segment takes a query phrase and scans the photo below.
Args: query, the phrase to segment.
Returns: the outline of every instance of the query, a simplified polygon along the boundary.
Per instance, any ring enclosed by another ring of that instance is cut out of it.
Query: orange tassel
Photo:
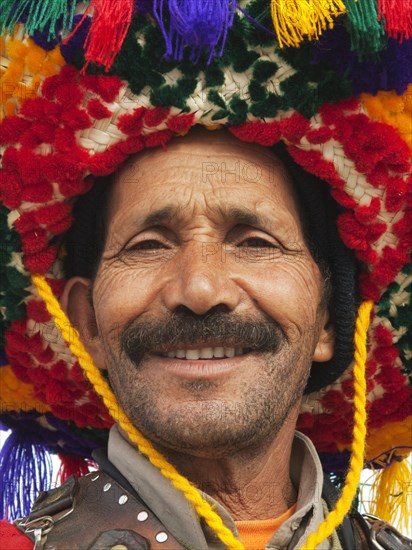
[[[409,0],[378,0],[378,20],[384,19],[384,27],[387,32],[388,36],[397,39],[401,42],[412,37],[412,2]]]

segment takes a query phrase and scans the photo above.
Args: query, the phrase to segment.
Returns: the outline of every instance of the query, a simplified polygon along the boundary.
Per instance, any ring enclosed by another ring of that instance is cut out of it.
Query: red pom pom
[[[375,360],[382,364],[390,364],[398,358],[399,352],[396,347],[392,346],[381,346],[373,351],[373,356]]]
[[[378,325],[375,330],[375,338],[377,342],[381,345],[386,346],[391,346],[393,342],[393,338],[391,333],[387,328],[382,325]]]
[[[61,381],[66,382],[69,377],[68,370],[67,366],[65,362],[61,360],[60,360],[53,364],[50,370],[51,374],[51,377],[57,380]]]
[[[13,224],[16,230],[20,233],[25,233],[31,229],[37,224],[34,213],[32,212],[23,212],[18,219],[15,220],[14,224]]]
[[[396,178],[388,178],[386,189],[386,198],[385,203],[386,209],[390,212],[396,212],[402,209],[402,205],[405,201],[404,198],[408,190],[408,186],[406,181],[403,178],[400,177]]]
[[[123,84],[121,80],[117,77],[112,76],[94,75],[83,75],[80,79],[81,84],[86,88],[100,95],[105,102],[110,103],[114,101],[121,88]]]
[[[300,165],[309,172],[330,183],[334,188],[343,189],[346,183],[336,172],[335,168],[332,162],[325,160],[319,151],[306,151],[294,146],[288,146],[288,150],[293,159]]]
[[[70,215],[72,207],[70,203],[64,202],[54,203],[54,204],[45,206],[37,210],[32,214],[38,224],[40,224],[48,226],[56,222],[66,218]]]
[[[371,248],[370,248],[366,250],[358,250],[356,251],[356,255],[359,260],[364,262],[369,265],[374,265],[379,261],[379,257],[377,252]]]
[[[34,203],[43,203],[48,201],[52,199],[53,195],[53,187],[49,182],[45,181],[40,181],[33,185],[25,187],[21,194],[21,200]]]
[[[50,374],[48,370],[43,367],[33,367],[33,364],[31,369],[29,369],[28,375],[31,382],[32,382],[38,386],[45,386],[50,378]],[[38,396],[37,392],[36,393]]]
[[[355,215],[358,220],[363,223],[369,222],[375,219],[380,212],[381,208],[381,200],[377,197],[373,197],[369,205],[370,206],[361,206],[355,211]]]
[[[118,120],[118,127],[124,134],[129,135],[140,135],[143,125],[143,116],[147,109],[143,107],[139,107],[134,110],[132,114],[121,115]]]
[[[321,127],[321,128],[310,130],[306,135],[308,142],[314,144],[319,144],[324,143],[328,141],[333,137],[333,133],[331,129],[327,127]]]
[[[31,254],[25,255],[24,259],[24,263],[29,272],[34,273],[44,274],[49,270],[53,263],[56,257],[56,248],[53,246],[51,246],[35,254]]]
[[[55,98],[64,106],[64,110],[69,109],[73,109],[80,104],[84,96],[84,92],[77,83],[66,83],[57,87],[55,93]]]
[[[21,115],[32,120],[41,120],[44,118],[45,110],[45,103],[54,104],[54,103],[42,97],[38,97],[33,99],[29,99],[24,102],[20,110]]]
[[[65,127],[56,129],[54,144],[54,147],[57,153],[67,153],[71,151],[76,145],[76,138],[75,133],[72,128]]]
[[[173,136],[172,132],[169,130],[162,130],[155,133],[144,136],[145,147],[152,147],[161,146],[164,148],[166,144]]]
[[[27,314],[27,318],[39,323],[44,323],[51,319],[51,317],[47,310],[44,302],[36,300],[37,299],[32,299],[27,303],[26,308]]]
[[[190,128],[194,125],[195,113],[191,113],[189,114],[184,114],[170,119],[167,123],[168,128],[173,132],[179,134],[188,132]]]
[[[38,121],[32,125],[31,130],[35,136],[39,139],[41,143],[53,143],[55,138],[55,126],[47,122]]]
[[[338,219],[338,226],[341,237],[343,241],[349,248],[357,250],[366,250],[369,248],[367,240],[367,231],[366,227],[357,221],[354,215],[350,212],[343,212]]]
[[[332,126],[338,121],[344,117],[347,112],[359,111],[359,101],[356,99],[350,99],[333,104],[327,103],[322,106],[319,111],[322,117],[323,122],[328,126]]]
[[[85,192],[85,184],[83,179],[81,178],[75,180],[67,180],[60,182],[59,187],[61,194],[65,197],[72,197],[76,196]]]
[[[0,520],[0,538],[2,542],[1,545],[3,550],[33,550],[33,543],[30,538],[20,531],[19,531],[15,525],[8,523],[4,520]]]
[[[58,298],[60,297],[64,289],[66,282],[64,279],[54,279],[47,277],[46,278],[46,279],[48,283],[51,287],[54,295]]]
[[[157,127],[160,123],[166,119],[170,112],[170,108],[162,107],[154,107],[154,108],[147,110],[144,116],[144,123],[146,127]]]
[[[4,145],[5,144],[10,144],[17,143],[22,135],[30,126],[30,122],[23,119],[23,118],[15,116],[10,117],[5,117],[0,125],[0,143]]]
[[[310,123],[308,119],[298,113],[294,113],[293,115],[288,118],[284,119],[279,122],[280,128],[284,138],[293,143],[301,142],[299,141],[307,134],[310,129]]]
[[[10,172],[16,172],[18,169],[19,150],[14,147],[9,147],[4,150],[2,160],[2,164],[3,170],[6,170]]]
[[[44,80],[42,84],[42,93],[47,99],[51,100],[55,99],[57,94],[62,92],[58,92],[59,88],[66,85],[72,84],[75,80],[78,73],[76,68],[70,65],[64,65],[58,74],[52,76]],[[64,96],[64,90],[63,93]]]
[[[76,147],[66,154],[58,153],[45,157],[46,161],[44,167],[44,173],[48,180],[54,182],[61,182],[67,180],[75,180],[83,177],[89,160],[89,153],[80,147]]]
[[[42,144],[42,139],[32,132],[28,132],[21,136],[20,143],[24,149],[31,150],[35,149]]]
[[[71,392],[67,391],[67,386],[62,384],[56,380],[50,380],[50,376],[45,389],[45,395],[46,401],[49,405],[60,404],[65,404],[70,405],[72,402],[72,397]]]
[[[33,254],[39,252],[44,249],[47,245],[47,235],[45,230],[40,227],[32,231],[25,234],[22,238],[22,249],[25,254]]]
[[[61,122],[71,129],[75,130],[79,130],[89,128],[92,126],[92,122],[89,116],[85,110],[81,109],[74,109],[69,110],[65,110],[61,118]]]
[[[239,139],[246,142],[254,142],[264,146],[269,146],[273,145],[279,141],[281,135],[278,121],[267,123],[259,121],[252,121],[236,126],[230,127],[229,131]]]
[[[23,187],[20,176],[14,172],[10,172],[5,170],[0,170],[0,193],[5,196],[13,195],[17,195],[16,199],[20,203],[18,197],[21,193],[22,187]]]
[[[119,143],[119,148],[121,152],[127,155],[133,154],[138,152],[142,150],[145,146],[143,138],[140,136],[131,136],[124,141]]]
[[[405,376],[390,364],[391,365],[384,365],[381,369],[380,373],[377,375],[376,380],[387,392],[394,393],[400,391],[405,385]]]
[[[332,197],[341,205],[348,209],[355,209],[357,205],[356,201],[345,191],[341,190],[332,189],[331,192]]]
[[[97,120],[100,120],[106,118],[110,118],[112,115],[111,111],[100,101],[97,99],[91,99],[87,105],[87,109],[90,116]]]
[[[124,153],[121,148],[121,146],[119,143],[112,146],[108,149],[101,153],[97,153],[91,157],[89,168],[91,173],[96,176],[101,176],[110,174],[114,172],[119,166],[127,157],[127,154]]]
[[[314,415],[310,413],[306,412],[305,413],[301,413],[298,420],[297,427],[298,430],[303,430],[312,428],[314,424]]]

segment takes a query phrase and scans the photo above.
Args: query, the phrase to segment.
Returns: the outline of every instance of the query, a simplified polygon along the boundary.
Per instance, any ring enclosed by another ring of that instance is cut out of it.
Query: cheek
[[[256,270],[241,282],[244,289],[260,309],[283,326],[286,331],[290,325],[290,330],[302,330],[315,323],[321,295],[321,279],[318,267],[309,259],[292,259],[275,263]]]
[[[155,303],[160,279],[158,270],[133,269],[124,265],[115,267],[106,266],[101,269],[97,275],[93,289],[93,303],[98,327],[104,334],[114,331],[117,327],[122,328],[131,320],[145,313]]]

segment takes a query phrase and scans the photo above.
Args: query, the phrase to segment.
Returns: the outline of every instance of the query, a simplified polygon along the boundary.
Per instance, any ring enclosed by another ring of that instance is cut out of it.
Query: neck
[[[264,442],[258,447],[244,449],[230,453],[226,456],[194,456],[163,448],[159,449],[177,469],[182,474],[201,490],[222,504],[236,521],[272,519],[284,513],[296,502],[297,494],[290,478],[289,468],[293,438],[300,403],[298,403],[287,419],[279,432],[268,442]]]

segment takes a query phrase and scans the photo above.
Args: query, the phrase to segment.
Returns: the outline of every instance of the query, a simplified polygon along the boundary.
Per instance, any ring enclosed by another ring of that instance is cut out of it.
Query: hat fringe
[[[32,504],[40,491],[52,484],[52,458],[43,445],[31,441],[27,432],[14,429],[7,438],[0,452],[0,479],[2,490],[2,497],[0,501],[0,517],[9,520],[28,515]]]
[[[369,54],[375,54],[383,50],[387,44],[387,37],[384,28],[383,20],[378,18],[376,0],[365,0],[361,1],[353,0],[345,0],[345,4],[347,9],[348,23],[348,27],[351,37],[352,49],[356,51],[360,60],[364,59]]]
[[[55,38],[60,30],[70,28],[72,24],[76,5],[76,0],[46,0],[41,2],[37,0],[26,0],[20,1],[0,0],[0,23],[1,35],[8,29],[12,31],[15,24],[25,19],[25,25],[26,31],[30,36],[38,32],[44,32],[48,29],[48,39]]]
[[[401,42],[412,37],[412,7],[411,3],[407,1],[389,0],[378,0],[378,13],[379,19],[383,19],[388,36],[397,39]]]
[[[57,473],[56,482],[56,486],[61,484],[72,475],[80,477],[89,473],[91,466],[96,466],[92,462],[84,458],[72,455],[58,454],[58,457],[61,463],[61,464]]]
[[[387,467],[377,472],[371,486],[371,513],[389,523],[399,525],[406,533],[408,531],[411,514],[411,496],[408,491],[411,481],[410,465],[407,460],[403,460],[397,456]]]
[[[271,0],[271,11],[273,22],[278,38],[279,46],[293,46],[297,47],[302,42],[304,38],[315,39],[319,37],[323,30],[333,27],[333,21],[335,17],[346,12],[345,4],[340,0]]]
[[[93,15],[90,28],[87,34],[86,40],[84,44],[86,64],[83,70],[85,71],[89,62],[93,62],[104,66],[107,73],[121,48],[129,28],[131,22],[134,4],[133,0],[117,0],[114,2],[111,0],[92,0],[92,1],[79,22],[69,37],[65,39],[64,43],[67,43],[79,29],[91,10],[93,10]]]

